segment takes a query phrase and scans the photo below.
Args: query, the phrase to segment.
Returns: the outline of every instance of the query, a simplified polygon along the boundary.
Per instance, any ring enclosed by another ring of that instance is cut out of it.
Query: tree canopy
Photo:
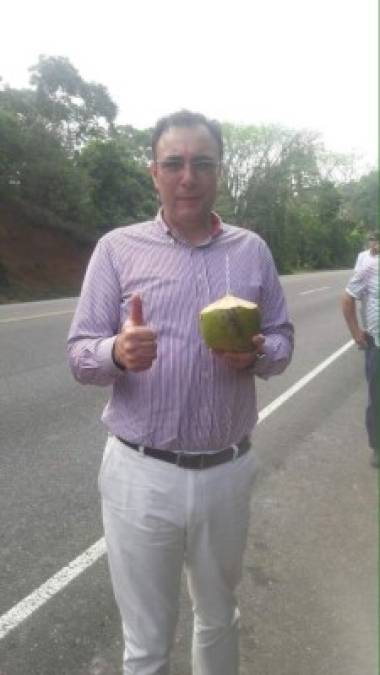
[[[66,227],[93,240],[114,226],[148,219],[155,213],[158,204],[148,169],[151,156],[150,142],[151,130],[116,124],[117,108],[105,85],[85,81],[68,59],[63,57],[43,56],[30,69],[30,88],[17,89],[0,82],[0,199],[26,205],[45,216],[45,221],[52,227]],[[223,219],[255,231],[268,242],[280,271],[352,266],[355,256],[362,246],[367,232],[376,228],[378,220],[378,170],[355,178],[354,157],[328,152],[317,132],[290,129],[276,125],[235,125],[225,121],[223,128],[225,151],[217,208]]]

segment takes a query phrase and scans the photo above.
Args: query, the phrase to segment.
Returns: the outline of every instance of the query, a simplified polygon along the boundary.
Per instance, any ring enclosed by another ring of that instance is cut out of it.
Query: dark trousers
[[[378,361],[380,349],[375,344],[372,337],[368,335],[368,346],[365,351],[365,367],[366,377],[368,384],[368,405],[366,411],[366,425],[369,441],[369,445],[374,451],[379,452],[378,433]]]

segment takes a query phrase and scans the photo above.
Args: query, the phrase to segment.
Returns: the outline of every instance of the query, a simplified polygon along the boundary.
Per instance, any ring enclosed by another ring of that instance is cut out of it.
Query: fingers
[[[360,347],[365,349],[368,345],[368,341],[365,335],[361,335],[358,339],[355,340],[357,345]]]
[[[252,337],[252,342],[253,346],[251,351],[247,352],[225,352],[218,350],[212,350],[212,353],[216,356],[222,359],[224,363],[230,367],[240,370],[243,370],[253,366],[259,356],[264,353],[263,346],[265,342],[265,338],[262,334],[258,334]]]
[[[262,349],[265,341],[265,337],[261,334],[257,334],[252,337],[252,341],[254,348],[255,352],[260,353],[262,353]]]
[[[212,351],[216,356],[222,359],[224,363],[228,366],[236,369],[241,370],[245,369],[251,366],[255,363],[257,356],[256,357],[257,351],[245,352],[228,352]]]
[[[157,345],[156,334],[150,329],[144,326],[131,326],[124,326],[120,334],[116,337],[114,350],[116,360],[126,368],[136,372],[150,368],[157,357]]]
[[[157,342],[155,333],[151,330],[147,328],[138,327],[132,326],[134,327],[125,327],[121,333],[124,350],[127,356],[131,359],[136,359],[140,358],[144,359],[154,359],[157,355]]]
[[[359,327],[357,331],[353,333],[353,337],[357,345],[362,349],[367,347],[368,341],[367,337],[368,337],[367,333],[360,328]]]

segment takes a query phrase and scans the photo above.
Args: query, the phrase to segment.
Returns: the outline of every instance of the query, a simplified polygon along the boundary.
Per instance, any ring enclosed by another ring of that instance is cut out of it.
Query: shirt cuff
[[[113,337],[106,338],[100,341],[97,348],[96,357],[100,367],[104,373],[114,377],[124,374],[126,369],[121,367],[116,364],[113,358],[113,348],[116,336],[111,336]]]
[[[264,346],[264,351],[262,357],[257,359],[251,369],[252,374],[256,375],[264,379],[268,379],[272,375],[280,374],[286,366],[289,360],[286,355],[277,336],[267,336]]]
[[[115,339],[112,346],[111,355],[113,362],[120,371],[125,371],[126,369],[126,367],[121,364],[117,362],[115,354],[116,337]]]
[[[345,292],[351,297],[356,300],[360,300],[360,293],[358,292],[353,291],[350,287],[346,287]]]

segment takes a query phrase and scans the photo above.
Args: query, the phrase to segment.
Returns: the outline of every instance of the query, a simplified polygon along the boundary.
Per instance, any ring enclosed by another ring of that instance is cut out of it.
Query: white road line
[[[68,314],[73,314],[75,310],[71,309],[72,310],[64,310],[38,314],[22,316],[12,317],[4,319],[0,319],[0,323],[7,323],[21,321],[36,319]]]
[[[0,618],[0,639],[4,638],[8,633],[19,625],[33,613],[100,558],[104,555],[106,550],[104,538],[101,538],[85,551],[29,595],[12,608]],[[270,415],[350,348],[355,343],[352,339],[339,349],[267,406],[260,412],[258,423],[260,423]]]
[[[0,639],[5,637],[11,630],[15,628],[52,597],[60,591],[87,568],[97,561],[105,552],[105,540],[102,538],[71,562],[33,592],[21,601],[0,618]]]
[[[271,414],[290,398],[299,391],[307,384],[350,348],[354,345],[354,341],[350,340],[344,345],[297,382],[271,403],[262,410],[259,414],[259,423]]]
[[[329,286],[324,286],[326,287],[321,287],[314,289],[306,291],[300,292],[299,295],[304,295],[311,294],[317,292],[318,292],[332,288]]]

